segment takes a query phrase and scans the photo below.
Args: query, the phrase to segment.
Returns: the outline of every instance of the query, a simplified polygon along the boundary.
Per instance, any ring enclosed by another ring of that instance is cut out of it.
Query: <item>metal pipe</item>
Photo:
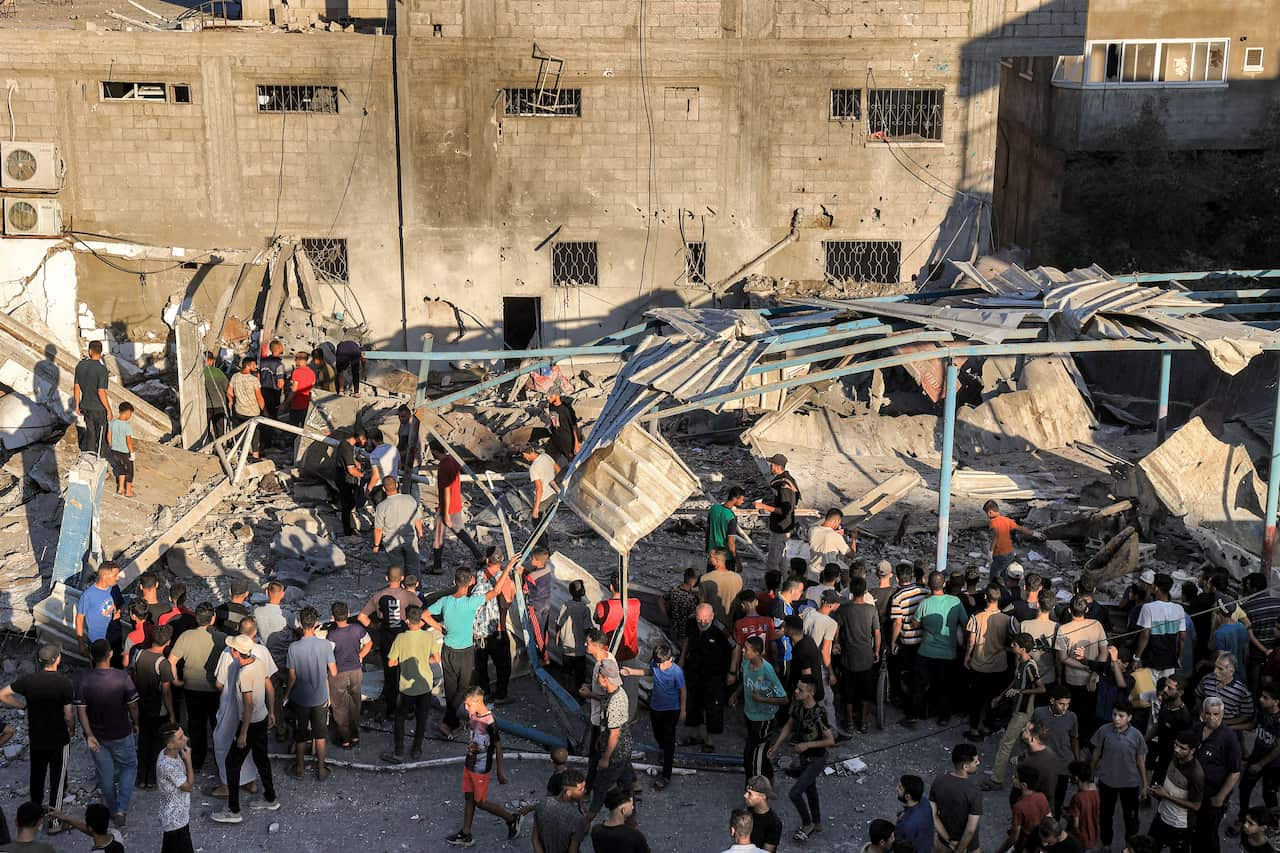
[[[1262,571],[1269,572],[1272,566],[1272,553],[1275,545],[1277,518],[1277,505],[1280,498],[1280,377],[1277,382],[1270,464],[1264,521],[1265,529],[1262,558]]]
[[[418,370],[418,381],[415,396],[415,408],[422,406],[426,399],[431,360],[423,358],[420,363]],[[422,353],[427,354],[433,350],[434,335],[428,332],[422,335]]]
[[[1232,270],[1189,272],[1143,273],[1115,276],[1113,281],[1135,283],[1174,281],[1193,281],[1218,276],[1233,276],[1245,278],[1261,278],[1280,277],[1280,269],[1258,269],[1254,270]]]
[[[1156,444],[1158,445],[1164,442],[1166,435],[1168,417],[1172,354],[1171,352],[1162,352],[1161,357],[1160,383],[1156,424]]]
[[[559,747],[567,749],[569,745],[567,740],[540,731],[513,721],[504,716],[496,719],[500,731],[517,736],[546,747],[549,749]]]
[[[945,399],[939,487],[938,523],[936,571],[946,572],[949,528],[949,508],[951,495],[954,434],[958,377],[958,367],[954,360],[948,360],[946,367],[945,386]]]
[[[484,360],[549,357],[558,359],[579,356],[598,356],[621,355],[633,348],[627,344],[606,344],[568,347],[556,347],[520,350],[477,350],[418,352],[369,352],[365,354],[366,359],[381,360],[429,361]]]

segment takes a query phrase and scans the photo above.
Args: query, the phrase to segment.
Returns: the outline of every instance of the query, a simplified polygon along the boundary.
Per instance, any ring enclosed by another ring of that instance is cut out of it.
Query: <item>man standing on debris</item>
[[[82,729],[95,766],[98,786],[118,828],[125,826],[136,778],[138,757],[135,742],[140,720],[138,691],[128,673],[110,667],[113,650],[105,639],[97,639],[89,647],[92,669],[82,675],[76,687],[74,702]]]
[[[109,378],[107,370],[102,361],[103,346],[101,341],[91,341],[88,346],[88,356],[80,361],[75,369],[73,391],[76,411],[82,416],[84,426],[80,434],[79,447],[81,451],[91,452],[101,456],[105,456],[107,424],[111,419],[111,407],[107,393]]]
[[[364,348],[355,340],[348,339],[340,342],[335,349],[336,359],[335,380],[337,393],[359,397],[359,389],[365,363]]]
[[[382,482],[387,497],[375,508],[373,515],[373,552],[386,551],[392,564],[403,566],[406,570],[416,573],[419,569],[418,541],[425,536],[420,504],[412,495],[399,493],[396,477],[387,477]]]
[[[240,371],[231,377],[226,392],[226,398],[230,407],[233,425],[238,426],[255,417],[263,415],[266,410],[266,400],[258,377],[254,375],[257,370],[257,364],[255,358],[247,357],[242,362]],[[254,459],[260,459],[260,431],[255,429],[252,433],[250,450]]]
[[[818,581],[822,573],[828,565],[835,565],[841,569],[848,568],[848,558],[852,556],[853,550],[840,531],[844,514],[838,509],[829,509],[826,514],[822,523],[811,528],[809,538],[810,558],[806,578],[813,581]]]
[[[434,528],[432,574],[439,574],[442,569],[444,534],[447,527],[470,551],[476,564],[481,564],[484,555],[464,527],[464,506],[461,488],[461,465],[439,442],[433,439],[429,448],[437,463],[437,515]]]
[[[686,725],[696,733],[685,739],[684,745],[701,745],[703,753],[715,752],[713,737],[723,732],[723,718],[724,696],[731,658],[730,644],[726,636],[714,623],[714,611],[710,604],[702,603],[695,612],[696,630],[691,631],[686,638],[679,664],[684,673],[688,690],[686,714]]]
[[[388,478],[397,478],[398,483],[401,479],[401,466],[400,453],[396,443],[386,439],[385,434],[380,432],[383,440],[374,450],[369,453],[370,477],[367,487],[369,499],[376,508],[386,497],[385,483]]]
[[[206,412],[211,434],[214,438],[224,435],[228,430],[228,406],[227,401],[228,377],[217,365],[217,360],[214,352],[206,351],[203,378],[206,400]]]
[[[534,525],[538,524],[543,514],[552,502],[557,491],[556,478],[559,469],[551,456],[534,444],[530,443],[522,446],[520,453],[523,460],[529,464],[529,477],[534,489],[532,500],[531,519]]]
[[[581,447],[582,438],[576,413],[571,402],[562,397],[562,388],[559,383],[554,383],[547,393],[547,415],[550,432],[550,453],[555,459],[562,473]]]
[[[417,596],[403,587],[404,570],[398,566],[392,566],[387,570],[385,587],[372,595],[356,617],[359,622],[366,629],[372,626],[372,617],[377,614],[379,623],[375,636],[382,661],[384,678],[382,699],[385,703],[386,714],[389,718],[394,715],[398,702],[398,678],[395,668],[388,665],[389,651],[397,635],[405,629],[404,616],[408,607],[422,604]],[[353,737],[358,738],[358,730],[353,733]]]
[[[202,768],[207,754],[209,738],[214,728],[218,706],[218,693],[214,683],[216,665],[225,645],[226,636],[215,627],[216,612],[206,601],[196,607],[194,616],[196,627],[183,633],[176,641],[170,653],[169,660],[177,677],[176,684],[182,688],[187,712],[186,727],[189,733],[193,764],[198,771]]]
[[[356,426],[351,434],[344,437],[337,447],[336,455],[338,463],[338,510],[341,518],[344,536],[352,536],[356,534],[354,516],[355,508],[362,503],[361,484],[365,473],[363,464],[357,453],[357,447],[364,443],[366,436],[362,427]]]
[[[60,808],[64,784],[68,744],[75,731],[72,681],[57,671],[61,661],[61,649],[56,645],[42,644],[36,653],[37,672],[21,675],[9,685],[0,689],[0,703],[25,710],[29,736],[29,801],[42,805],[46,805],[45,792],[46,774],[48,779],[48,807]]]
[[[522,570],[522,586],[529,622],[529,629],[536,649],[544,666],[549,663],[548,641],[553,613],[553,603],[552,599],[555,583],[554,570],[550,563],[550,552],[546,547],[538,546],[532,549]]]
[[[310,367],[315,375],[314,389],[329,392],[334,392],[334,372],[325,357],[324,349],[316,348],[311,351]]]
[[[770,533],[766,569],[784,571],[786,567],[785,548],[795,524],[794,512],[800,499],[800,492],[793,477],[786,471],[787,457],[781,454],[776,454],[768,460],[772,477],[770,484],[772,495],[770,502],[756,501],[754,505],[757,510],[769,512],[768,524]]]
[[[327,729],[329,721],[330,699],[329,680],[337,676],[337,666],[332,643],[315,635],[319,619],[318,611],[311,607],[305,607],[298,614],[298,624],[302,631],[302,637],[289,646],[286,659],[288,679],[283,701],[293,713],[295,761],[290,774],[300,779],[305,769],[304,754],[308,740],[316,757],[317,779],[322,782],[331,774],[326,764]]]
[[[294,367],[290,373],[286,420],[298,428],[303,425],[309,405],[312,390],[315,386],[316,380],[315,372],[308,365],[308,354],[299,350],[294,355]]]
[[[999,504],[994,500],[988,500],[982,507],[988,518],[988,525],[992,548],[992,557],[990,571],[990,580],[1004,584],[1008,567],[1015,559],[1012,535],[1015,531],[1040,540],[1044,539],[1043,535],[1018,523],[999,512]]]
[[[708,511],[706,546],[708,555],[718,548],[725,549],[731,558],[735,569],[741,570],[736,549],[736,537],[739,531],[735,510],[741,507],[745,502],[745,493],[742,487],[734,485],[728,490],[726,498],[722,503],[713,504]]]
[[[125,606],[123,595],[116,584],[120,574],[120,566],[113,560],[106,560],[99,565],[95,584],[82,592],[76,604],[75,621],[75,631],[82,656],[87,656],[90,643],[105,638],[112,650],[112,665],[121,666],[125,631],[120,621],[121,613]]]
[[[742,574],[728,570],[728,553],[724,548],[713,548],[709,556],[710,570],[702,576],[699,583],[701,601],[711,606],[715,614],[715,619],[726,631],[731,630],[733,624],[729,617],[734,602],[743,585]]]

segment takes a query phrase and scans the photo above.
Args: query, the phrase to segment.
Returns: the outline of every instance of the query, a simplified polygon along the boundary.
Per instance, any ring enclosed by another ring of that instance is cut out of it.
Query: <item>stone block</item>
[[[1054,565],[1062,567],[1070,566],[1074,561],[1074,554],[1072,549],[1066,542],[1059,540],[1048,540],[1044,544]]]

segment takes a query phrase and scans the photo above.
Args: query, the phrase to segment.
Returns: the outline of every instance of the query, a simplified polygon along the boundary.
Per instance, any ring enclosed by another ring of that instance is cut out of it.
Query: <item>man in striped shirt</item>
[[[905,714],[902,725],[912,726],[922,715],[923,692],[915,675],[917,657],[923,638],[923,628],[915,619],[916,611],[921,601],[928,596],[928,590],[914,582],[914,567],[909,563],[900,563],[897,568],[899,587],[890,600],[891,637],[890,642],[892,671],[898,694],[903,697]]]
[[[1247,686],[1238,676],[1238,664],[1233,654],[1223,652],[1217,655],[1212,675],[1203,678],[1196,691],[1201,701],[1213,697],[1219,698],[1223,703],[1223,725],[1237,731],[1251,728],[1254,715],[1254,706],[1253,697]]]
[[[1280,598],[1268,593],[1266,575],[1254,572],[1245,578],[1242,585],[1244,596],[1242,606],[1248,618],[1250,651],[1248,665],[1249,683],[1256,688],[1260,684],[1261,671],[1268,655],[1275,647],[1277,625],[1280,621]]]

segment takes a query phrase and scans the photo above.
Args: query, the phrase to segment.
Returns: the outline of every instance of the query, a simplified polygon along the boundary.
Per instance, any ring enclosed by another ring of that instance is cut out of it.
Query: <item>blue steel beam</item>
[[[1264,540],[1261,558],[1263,571],[1269,573],[1272,563],[1272,554],[1275,543],[1277,519],[1277,508],[1280,501],[1280,378],[1277,384],[1271,448],[1271,454],[1264,522]],[[1268,586],[1274,586],[1273,582]]]
[[[1114,281],[1133,283],[1146,283],[1176,281],[1191,281],[1220,276],[1235,276],[1245,278],[1259,278],[1280,277],[1280,269],[1257,269],[1255,270],[1235,270],[1128,274],[1114,277]]]
[[[1163,442],[1165,438],[1168,418],[1172,352],[1166,351],[1161,353],[1161,364],[1160,381],[1156,425],[1156,442],[1157,446]]]
[[[947,569],[947,559],[949,528],[949,511],[951,495],[954,434],[958,377],[958,366],[954,360],[949,359],[946,364],[945,385],[945,396],[939,484],[938,525],[936,560],[936,570],[945,573]]]

